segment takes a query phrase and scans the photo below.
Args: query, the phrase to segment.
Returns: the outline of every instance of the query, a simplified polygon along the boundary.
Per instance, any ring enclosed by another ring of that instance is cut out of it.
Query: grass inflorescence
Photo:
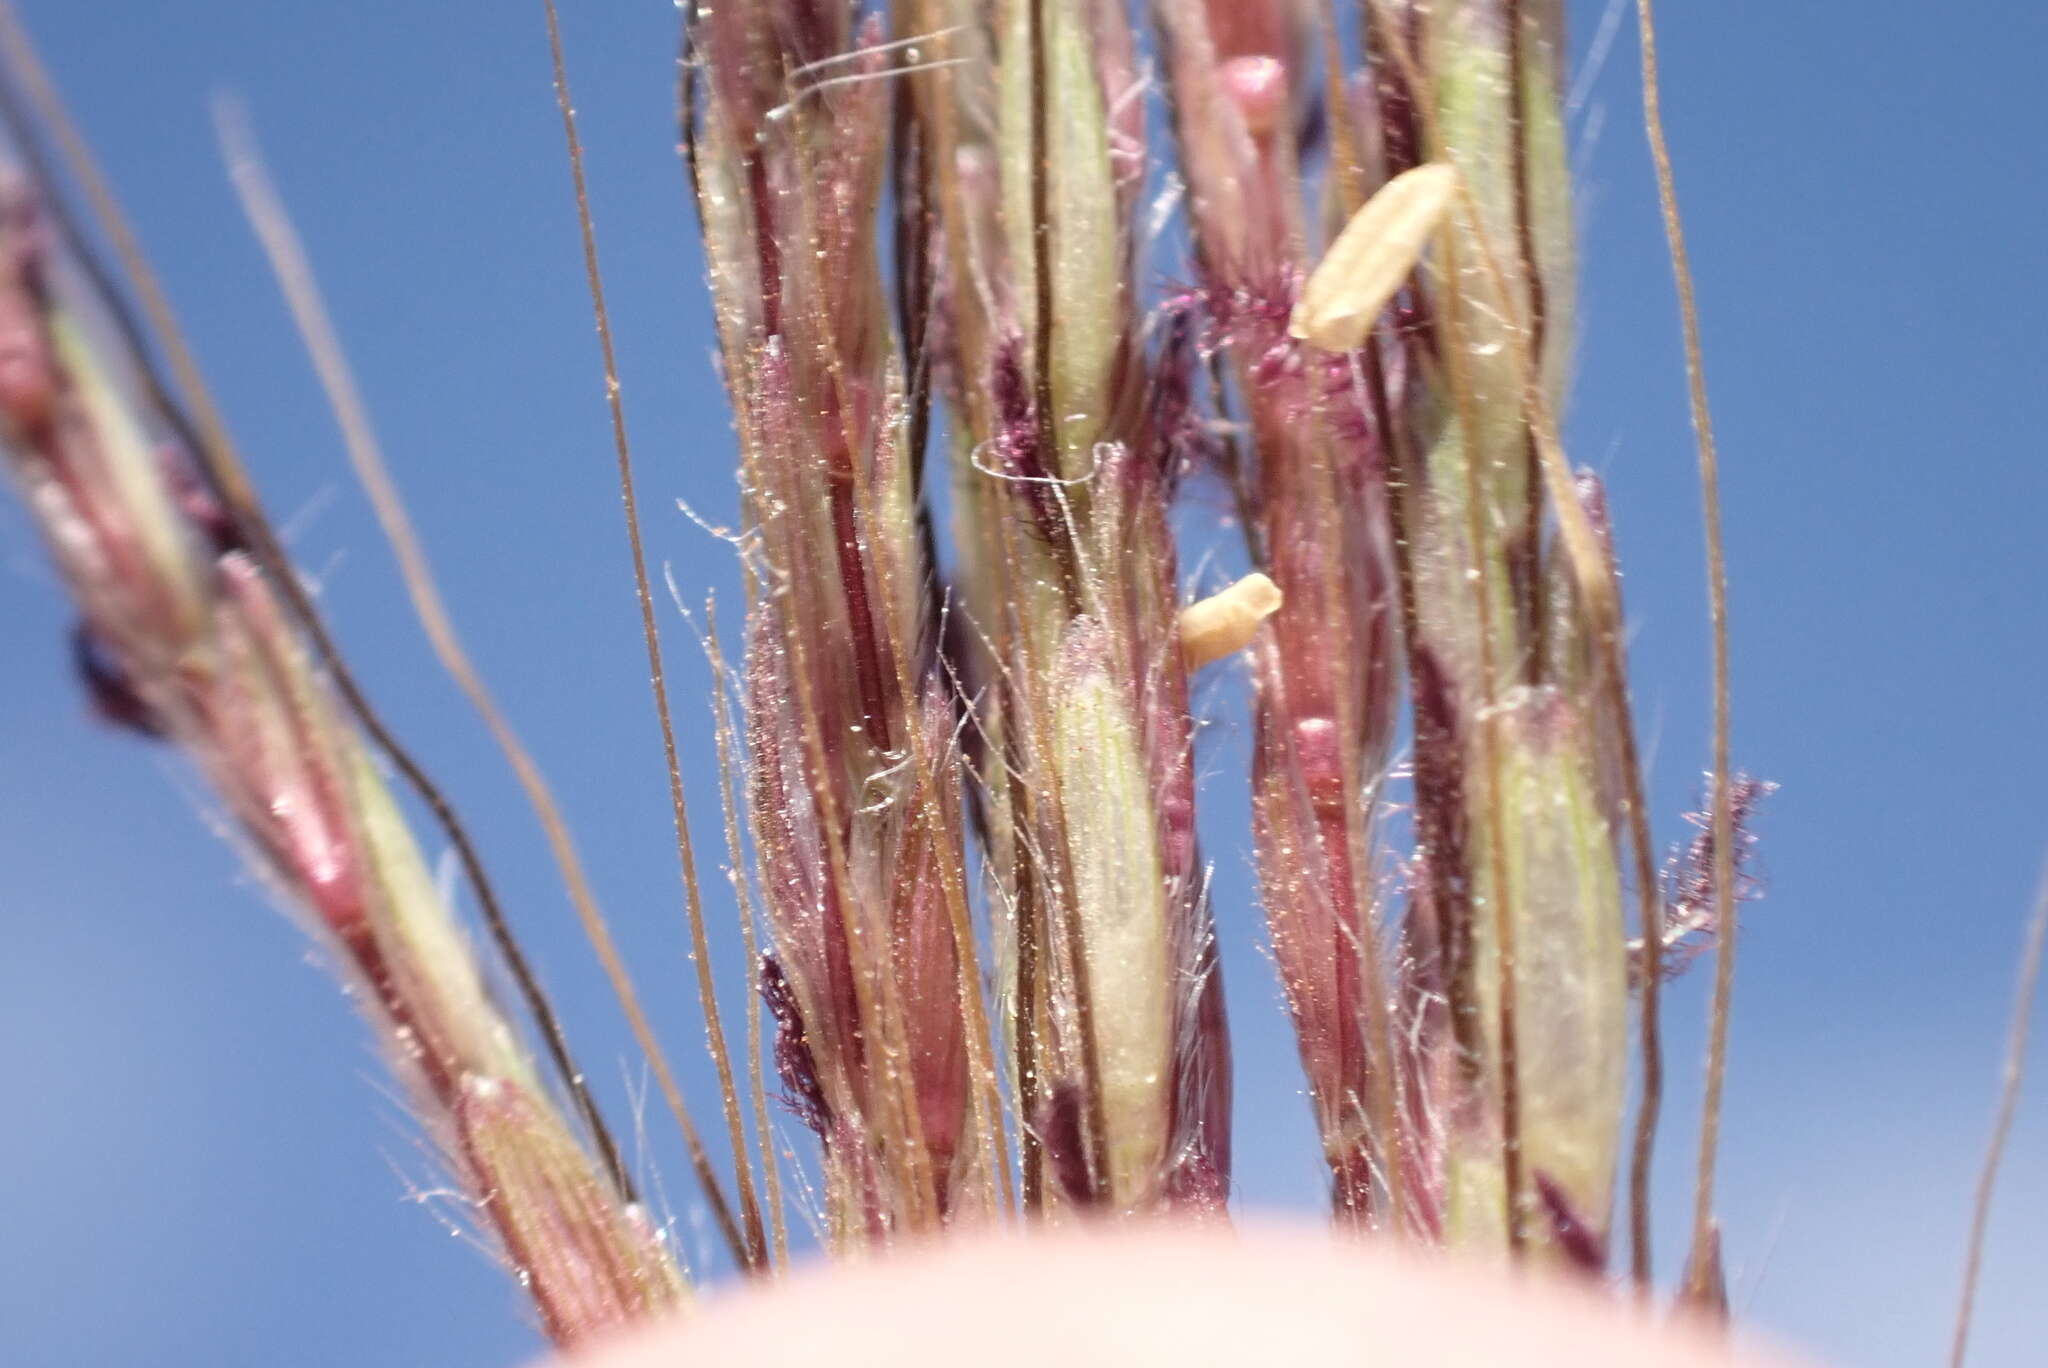
[[[1348,1232],[1605,1278],[1624,1240],[1637,1291],[1652,1288],[1649,1176],[1661,1103],[1660,984],[1710,948],[1716,957],[1706,1119],[1680,1295],[1698,1311],[1726,1314],[1713,1193],[1733,954],[1762,782],[1732,771],[1718,473],[1670,166],[1658,121],[1650,5],[1641,5],[1648,123],[1680,288],[1708,531],[1716,715],[1704,810],[1660,871],[1629,691],[1612,509],[1560,440],[1576,325],[1563,0],[914,0],[686,5],[676,107],[735,440],[745,607],[730,665],[710,619],[724,823],[751,990],[736,1030],[721,1010],[622,397],[566,62],[552,0],[544,6],[675,830],[681,884],[726,1153],[700,1133],[541,776],[464,656],[387,476],[292,229],[239,134],[234,167],[438,652],[506,751],[686,1143],[704,1200],[736,1266],[758,1275],[789,1261],[795,1215],[841,1256],[959,1227],[1230,1215],[1232,1044],[1197,815],[1195,679],[1234,671],[1250,690],[1250,821],[1265,927],[1328,1177],[1331,1221]],[[428,1138],[561,1342],[687,1305],[691,1280],[640,1196],[456,815],[359,690],[263,511],[119,214],[10,17],[5,88],[15,167],[0,186],[0,427],[10,472],[77,604],[80,674],[104,717],[177,747],[200,772],[253,862],[325,946],[382,1036]],[[413,790],[463,857],[490,936],[487,957],[434,884],[389,775]],[[1197,597],[1180,556],[1231,539],[1249,575]],[[1235,517],[1201,526],[1188,486],[1220,489]],[[810,1138],[795,1164],[771,1133],[779,1104]],[[485,989],[495,959],[511,967],[521,1021]],[[95,235],[73,226],[63,183],[83,186]]]

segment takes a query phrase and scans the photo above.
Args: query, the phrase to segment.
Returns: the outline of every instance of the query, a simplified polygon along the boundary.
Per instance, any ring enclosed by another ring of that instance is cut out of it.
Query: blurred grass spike
[[[118,694],[149,731],[176,743],[204,776],[274,889],[328,949],[381,1038],[430,1139],[505,1251],[538,1288],[559,1285],[557,1258],[646,1289],[637,1306],[594,1307],[548,1319],[553,1331],[570,1339],[601,1331],[654,1301],[672,1305],[683,1291],[671,1258],[545,1093],[519,1029],[496,1005],[477,954],[435,887],[414,836],[354,720],[339,703],[271,573],[223,529],[239,530],[177,440],[178,423],[135,392],[138,362],[107,336],[86,274],[64,259],[35,187],[13,178],[0,189],[0,421],[9,470],[83,613],[99,695]],[[469,1147],[464,1108],[480,1089],[515,1089],[525,1101],[520,1126],[500,1137],[486,1166]],[[557,1206],[547,1239],[518,1226],[528,1212]],[[559,1208],[564,1187],[581,1194],[573,1207]]]

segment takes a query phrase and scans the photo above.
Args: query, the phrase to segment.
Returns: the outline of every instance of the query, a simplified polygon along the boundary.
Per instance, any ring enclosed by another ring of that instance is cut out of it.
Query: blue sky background
[[[1709,369],[1726,464],[1740,763],[1784,785],[1760,821],[1771,888],[1742,946],[1723,1201],[1734,1295],[1753,1323],[1844,1363],[1927,1363],[1944,1344],[2024,913],[2044,850],[2043,441],[2040,100],[2048,12],[2019,4],[1936,24],[1921,3],[1797,4],[1664,5],[1667,108],[1704,303]],[[309,244],[409,500],[471,647],[566,801],[603,898],[680,1060],[697,1055],[673,860],[539,5],[22,0],[20,7],[138,221],[264,489],[371,691],[466,810],[615,1115],[627,1114],[628,1045],[509,776],[428,655],[214,151],[207,99],[240,93]],[[62,647],[69,616],[24,516],[0,500],[0,1358],[15,1364],[513,1365],[538,1344],[512,1285],[402,1194],[429,1174],[347,1004],[205,826],[190,778],[163,755],[86,718]],[[1634,669],[1663,839],[1681,837],[1706,753],[1704,588],[1677,329],[1637,109],[1630,23],[1586,110],[1584,343],[1570,439],[1611,482],[1634,630]],[[734,589],[727,551],[672,510],[680,496],[716,519],[732,515],[731,440],[708,358],[707,313],[671,123],[675,11],[665,0],[571,3],[565,14],[654,552],[692,589]],[[1216,863],[1240,1047],[1240,1196],[1250,1209],[1308,1210],[1318,1172],[1276,989],[1260,957],[1234,769],[1243,734],[1223,699],[1208,740],[1205,847]],[[2048,1082],[2037,1076],[2020,1119],[1989,1253],[1977,1362],[2037,1362],[2048,1243]],[[1661,1168],[1664,1265],[1679,1255],[1704,974],[1672,996],[1672,1122]],[[669,634],[701,828],[715,836],[704,672],[683,630]],[[670,1131],[653,1111],[646,1146],[682,1211],[685,1241],[702,1240]]]

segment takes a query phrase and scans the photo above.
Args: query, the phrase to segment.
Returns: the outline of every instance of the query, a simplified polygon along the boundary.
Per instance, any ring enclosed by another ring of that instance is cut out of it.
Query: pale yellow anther
[[[1290,317],[1289,334],[1331,351],[1349,351],[1362,345],[1390,298],[1408,278],[1450,208],[1457,190],[1457,173],[1448,163],[1434,162],[1418,166],[1393,178],[1356,211],[1310,276]]]
[[[1178,630],[1184,661],[1190,671],[1239,651],[1251,642],[1260,624],[1281,607],[1282,593],[1265,574],[1254,572],[1219,592],[1184,608],[1178,616]]]

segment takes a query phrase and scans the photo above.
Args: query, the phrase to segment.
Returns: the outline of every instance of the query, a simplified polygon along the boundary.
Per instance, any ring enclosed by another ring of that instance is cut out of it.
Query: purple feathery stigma
[[[1543,1216],[1549,1224],[1555,1248],[1563,1252],[1574,1269],[1597,1277],[1605,1271],[1608,1259],[1606,1238],[1603,1233],[1592,1228],[1575,1209],[1564,1189],[1542,1170],[1538,1169],[1532,1175]]]
[[[771,954],[761,956],[759,971],[759,992],[777,1030],[772,1054],[784,1089],[780,1101],[825,1143],[833,1130],[833,1113],[820,1082],[797,998],[778,960]]]
[[[1069,1081],[1057,1085],[1040,1110],[1036,1128],[1047,1156],[1049,1173],[1065,1199],[1084,1210],[1100,1206],[1102,1195],[1091,1174],[1083,1123],[1083,1094],[1078,1086]]]
[[[95,714],[107,722],[154,739],[165,736],[164,727],[135,687],[132,678],[114,654],[88,624],[82,621],[74,626],[71,637],[74,664],[83,683]]]
[[[1711,942],[1717,931],[1717,891],[1715,835],[1712,810],[1708,808],[1684,814],[1697,831],[1682,854],[1675,849],[1666,863],[1662,971],[1668,980],[1683,972]],[[1762,882],[1751,868],[1757,838],[1750,828],[1757,806],[1779,787],[1738,771],[1729,781],[1728,794],[1734,877],[1733,902],[1756,901],[1762,894]]]

